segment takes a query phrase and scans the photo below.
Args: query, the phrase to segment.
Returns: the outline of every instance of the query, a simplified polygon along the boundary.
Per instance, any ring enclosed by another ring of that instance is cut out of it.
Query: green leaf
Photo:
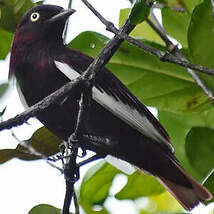
[[[13,34],[4,30],[1,27],[0,30],[0,39],[1,37],[0,42],[0,59],[5,59],[5,58],[8,54],[10,50],[13,37]]]
[[[190,18],[189,14],[187,12],[181,13],[174,11],[171,9],[167,7],[166,7],[161,10],[162,14],[162,21],[164,28],[168,34],[177,40],[183,47],[187,47],[187,35]]]
[[[139,73],[145,71],[150,72],[159,73],[180,79],[189,81],[193,82],[190,76],[186,73],[185,69],[173,64],[162,62],[156,57],[149,54],[134,46],[124,42],[116,53],[110,61],[109,65],[121,65],[126,66],[130,69],[132,69],[129,74],[133,74],[131,72],[136,69]],[[102,35],[95,32],[87,31],[80,34],[73,40],[69,44],[70,47],[77,49],[93,57],[95,57],[104,46],[109,40],[108,38]],[[143,41],[147,44],[163,50],[165,48],[156,43],[146,42],[144,39]],[[121,76],[124,74],[121,70]]]
[[[204,110],[205,110],[211,107],[211,105],[207,98],[201,90],[196,86],[185,87],[185,86],[181,84],[177,86],[180,87],[184,87],[178,90],[174,90],[172,89],[173,91],[163,94],[159,96],[146,99],[142,99],[146,105],[152,106],[156,106],[159,110],[163,110],[165,111],[182,113],[189,112],[198,112]],[[175,81],[171,81],[172,84],[177,82]],[[177,87],[174,84],[174,89]],[[161,83],[159,83],[160,87]]]
[[[59,145],[64,141],[56,136],[45,127],[41,127],[35,132],[29,140],[25,141],[27,143],[31,145],[35,150],[44,155],[48,157],[49,156],[57,153],[58,151],[59,153]]]
[[[80,189],[80,200],[82,201],[86,201],[91,204],[102,204],[104,201],[108,196],[109,190],[112,184],[112,182],[116,174],[121,173],[120,171],[104,161],[100,161],[99,163],[89,169],[85,175],[82,182]]]
[[[183,68],[169,63],[164,63],[155,57],[143,51],[136,47],[124,42],[111,60],[107,66],[137,97],[147,105],[154,106],[162,110],[173,112],[182,112],[199,111],[210,108],[211,105],[207,97],[198,86],[194,83],[192,79]],[[91,56],[95,57],[103,47],[109,40],[102,35],[94,32],[83,32],[68,45],[71,47],[79,50]],[[145,43],[162,50],[165,48],[154,42],[148,42],[144,40]]]
[[[167,212],[165,213],[176,213],[182,211],[183,211],[183,209],[181,205],[178,202],[171,194],[166,191],[158,195],[152,196],[149,197],[149,202],[146,209],[144,210],[149,211],[151,211],[148,213],[154,214]]]
[[[47,128],[43,127],[42,127],[35,132],[30,139],[25,141],[26,145],[28,144],[34,148],[36,152],[38,152],[43,155],[47,157],[56,154],[59,150],[59,146],[61,142],[62,144],[62,140],[57,137],[50,132]],[[9,160],[14,158],[18,158],[22,160],[36,160],[42,158],[34,154],[33,154],[25,147],[20,144],[15,148],[17,149],[6,149],[0,150],[0,164],[1,164]]]
[[[45,204],[42,204],[38,205],[32,208],[28,213],[29,214],[60,214],[61,212],[61,210],[51,205]]]
[[[162,40],[152,28],[145,22],[142,23],[136,26],[134,30],[130,33],[130,36],[138,38],[143,38],[147,39],[151,41],[155,41],[156,42],[163,45],[165,44]],[[125,21],[129,16],[130,12],[130,8],[126,8],[128,9],[121,9],[120,11],[119,26],[121,27]]]
[[[168,112],[159,111],[158,118],[159,116],[159,120],[168,132],[170,136],[173,145],[175,149],[175,155],[179,160],[186,171],[199,181],[202,182],[207,175],[209,171],[207,164],[204,168],[207,172],[202,174],[197,168],[193,166],[189,159],[189,155],[186,150],[187,142],[186,136],[190,134],[190,131],[193,126],[199,126],[203,127],[207,130],[207,127],[214,128],[214,123],[213,125],[214,117],[214,110],[213,108],[199,113],[177,114]],[[197,134],[198,140],[193,142],[193,140],[189,150],[190,156],[195,155],[194,163],[196,166],[198,162],[201,168],[203,168],[204,158],[206,159],[209,157],[203,157],[206,155],[201,153],[211,147],[210,146],[210,141],[207,142],[207,138],[203,139],[203,135],[201,136],[196,130],[195,135]],[[199,145],[204,148],[200,151]],[[199,142],[198,147],[195,143]],[[198,152],[196,155],[196,148]],[[211,155],[209,158],[213,157]]]
[[[212,170],[204,181],[203,184],[210,192],[213,196],[214,194],[214,170]],[[214,198],[212,198],[209,202],[205,202],[206,204],[209,203],[214,202]]]
[[[194,169],[198,171],[201,175],[205,177],[212,170],[214,166],[214,158],[213,154],[214,148],[214,130],[209,128],[203,127],[193,127],[189,132],[186,138],[186,145],[185,143],[186,153],[190,163]]]
[[[42,5],[44,2],[44,0],[39,1],[35,2],[36,5]]]
[[[2,97],[6,92],[9,86],[8,83],[4,83],[0,85],[0,100]]]
[[[166,2],[168,6],[177,7],[183,7],[183,5],[182,1],[178,0],[166,0]]]
[[[148,196],[159,194],[165,191],[165,190],[161,184],[152,176],[144,174],[140,171],[137,171],[133,174],[128,176],[128,181],[124,188],[114,196],[119,200],[126,199],[131,199],[131,200],[135,199],[139,197]]]
[[[181,0],[181,1],[185,8],[188,12],[190,15],[195,7],[196,6],[204,1],[202,0]]]
[[[214,68],[214,63],[213,59],[214,57],[214,53],[213,48],[209,48],[214,46],[214,34],[213,30],[214,26],[214,20],[212,17],[212,10],[211,1],[209,0],[205,0],[203,3],[195,7],[191,19],[188,32],[188,39],[189,51],[190,59],[195,63],[207,66],[213,68]],[[208,87],[214,90],[214,78],[210,77],[209,75],[203,74],[202,74],[198,72],[198,74],[202,79]]]
[[[34,3],[30,0],[1,0],[0,13],[0,27],[10,32],[15,32],[16,27],[20,19],[25,12],[34,6]]]
[[[189,124],[192,118],[197,122],[197,118],[195,119],[192,114],[178,114],[167,112],[159,111],[158,116],[159,120],[169,134],[174,148],[175,148],[175,155],[178,159],[187,172],[200,181],[204,178],[197,171],[192,168],[186,155],[185,146],[185,139],[188,132],[191,128],[193,124]]]
[[[188,134],[192,127],[197,126],[214,128],[214,123],[213,125],[214,117],[214,110],[212,107],[211,109],[201,112],[197,113],[179,114],[172,113],[168,112],[159,111],[158,118],[159,116],[159,120],[169,133],[171,140],[172,143],[175,148],[175,154],[181,163],[181,164],[188,172],[190,174],[199,181],[202,182],[207,174],[203,175],[194,167],[190,163],[188,156],[187,158],[186,145],[186,135]],[[198,134],[198,136],[201,141],[201,145],[202,145],[206,148],[207,143],[205,139],[204,141]],[[198,162],[202,158],[198,153]],[[209,146],[209,141],[208,143],[208,148]],[[194,144],[193,147],[195,146]]]
[[[146,1],[148,0],[136,0],[134,3],[130,12],[129,18],[132,23],[134,24],[138,24],[144,21],[148,18],[150,11],[150,6],[148,2]]]
[[[139,214],[149,214],[149,213],[143,210],[140,210]]]
[[[97,208],[97,205],[95,206],[91,204],[86,200],[82,201],[84,200],[80,200],[79,203],[84,210],[86,214],[110,214],[106,208],[104,206],[100,205]],[[96,209],[98,208],[99,210]]]
[[[17,151],[14,149],[4,149],[0,150],[0,164],[2,164],[15,157],[16,157]]]

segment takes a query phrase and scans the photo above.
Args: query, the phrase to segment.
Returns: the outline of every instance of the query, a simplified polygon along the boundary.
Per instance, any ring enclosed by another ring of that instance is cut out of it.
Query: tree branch
[[[76,79],[71,81],[50,95],[34,105],[30,107],[24,112],[12,118],[7,120],[0,123],[0,131],[4,130],[5,129],[9,129],[15,126],[21,125],[22,124],[28,120],[30,118],[36,116],[50,106],[58,102],[68,95],[69,93],[69,96],[72,96],[72,91],[74,94],[75,90],[81,90],[84,84],[85,80],[82,76],[81,76]]]
[[[88,68],[83,74],[83,75],[72,81],[68,83],[50,95],[41,101],[31,107],[24,112],[8,120],[1,123],[0,124],[0,131],[2,130],[11,128],[22,124],[30,118],[36,116],[47,108],[51,105],[58,102],[68,95],[72,97],[72,92],[74,92],[77,88],[80,92],[81,91],[84,84],[88,81],[93,81],[96,75],[100,70],[110,59],[117,50],[122,42],[124,40],[122,39],[116,35],[111,39],[101,51]],[[129,33],[134,29],[135,25],[131,24],[129,20],[127,20],[123,26],[121,28],[119,32],[123,32],[124,34]]]
[[[64,41],[64,43],[67,37],[68,29],[68,27],[70,20],[69,18],[66,23],[65,29],[63,35]],[[72,5],[72,0],[69,0],[68,7],[68,9],[71,9]]]
[[[69,211],[71,202],[74,192],[74,185],[75,183],[78,179],[79,173],[77,167],[76,160],[78,152],[78,147],[77,145],[72,148],[71,153],[69,156],[68,160],[69,161],[62,165],[64,165],[64,174],[66,186],[66,191],[63,208],[62,213],[63,214],[69,214]],[[66,151],[71,151],[69,150],[68,150]]]
[[[66,191],[63,208],[62,214],[69,214],[69,210],[72,199],[73,196],[75,202],[75,197],[75,193],[74,186],[75,182],[79,179],[79,168],[77,165],[76,160],[78,153],[79,143],[82,139],[81,134],[83,133],[81,132],[84,120],[84,116],[86,115],[87,111],[87,109],[86,109],[89,104],[91,97],[91,85],[88,91],[86,88],[81,94],[81,98],[79,102],[79,108],[78,115],[74,131],[74,133],[69,137],[68,142],[65,142],[65,154],[66,152],[65,163],[63,160],[64,170],[64,174],[66,186]],[[79,210],[78,203],[75,203],[75,206],[76,213],[79,213]],[[68,156],[66,155],[70,153],[72,154]],[[66,160],[68,160],[68,163],[66,163]]]
[[[157,57],[162,61],[163,61],[179,65],[183,67],[192,69],[210,75],[214,75],[214,69],[208,67],[195,64],[183,59],[179,59],[169,52],[167,52],[161,51],[143,43],[129,36],[123,31],[117,29],[114,25],[114,24],[108,21],[86,0],[81,0],[99,19],[106,27],[106,31],[107,30],[113,33],[119,37],[119,38],[123,39],[136,46],[153,55]]]
[[[119,37],[122,38],[130,43],[159,58],[161,61],[166,62],[167,62],[179,65],[183,67],[188,68],[199,71],[199,72],[207,74],[213,76],[214,74],[214,69],[204,66],[192,63],[186,60],[180,59],[179,59],[170,53],[168,52],[161,51],[148,45],[141,42],[131,37],[124,33],[119,31],[115,26],[108,26],[107,30],[113,33]]]
[[[151,21],[148,19],[147,18],[147,22],[156,33],[162,38],[165,43],[167,47],[169,52],[179,59],[186,61],[188,61],[187,60],[180,51],[177,46],[172,43],[169,38],[169,37],[164,29],[158,20],[153,12],[153,7],[151,10],[151,16],[155,23],[155,24]],[[214,100],[214,96],[212,91],[206,85],[202,79],[197,75],[195,71],[189,68],[186,69],[186,70],[192,77],[196,83],[204,92],[208,97],[210,99],[213,101]]]

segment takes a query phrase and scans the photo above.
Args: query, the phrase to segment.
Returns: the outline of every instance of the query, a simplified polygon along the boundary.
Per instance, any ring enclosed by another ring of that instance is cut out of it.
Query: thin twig
[[[160,29],[157,25],[156,27],[151,20],[147,19],[146,21],[155,32],[158,33],[158,34],[161,38],[166,44],[167,47],[170,47],[171,42],[168,38],[165,32],[161,27]]]
[[[176,57],[171,54],[167,52],[161,51],[143,43],[129,36],[125,33],[123,31],[119,31],[114,25],[114,24],[108,21],[86,0],[82,0],[83,3],[95,14],[106,27],[107,30],[113,33],[119,37],[140,48],[159,58],[162,61],[168,62],[179,65],[183,67],[192,69],[197,70],[203,73],[205,73],[209,75],[214,75],[214,69],[213,69],[203,66],[191,63],[189,61],[181,59],[177,59]]]
[[[121,32],[114,26],[108,26],[107,30],[113,33],[119,37],[138,47],[151,54],[159,58],[161,61],[166,62],[167,62],[179,65],[183,67],[193,69],[205,74],[213,76],[214,74],[214,69],[196,64],[190,62],[186,60],[179,59],[172,54],[168,52],[161,51],[133,38],[129,36],[123,32]]]
[[[186,11],[184,7],[169,6],[168,7],[174,11],[178,12],[183,13]],[[154,9],[161,9],[165,7],[165,5],[160,3],[155,3],[153,6]]]
[[[153,20],[155,23],[155,24],[151,21],[148,18],[147,22],[158,35],[162,38],[166,45],[169,51],[170,52],[176,57],[184,61],[187,60],[180,51],[177,46],[172,43],[167,34],[153,12],[153,7],[151,11],[151,12]],[[210,99],[213,101],[214,100],[214,96],[212,91],[208,88],[204,82],[195,72],[195,71],[189,68],[186,68],[187,71],[192,77],[196,83],[204,92],[208,97]]]
[[[84,84],[85,79],[81,76],[73,80],[68,83],[39,102],[32,106],[22,113],[12,118],[7,120],[0,123],[0,131],[4,130],[5,129],[9,129],[15,126],[21,125],[22,124],[28,120],[30,118],[36,116],[40,113],[42,112],[50,106],[58,102],[62,99],[66,97],[69,94],[72,98],[72,95],[76,89],[81,90]]]
[[[56,169],[62,173],[63,171],[62,169],[54,164],[53,164],[50,162],[48,157],[43,154],[39,152],[33,147],[28,143],[19,139],[13,131],[14,130],[10,129],[10,132],[13,138],[23,147],[28,151],[23,150],[22,152],[26,152],[24,153],[29,154],[35,155],[34,156],[46,161],[48,165],[49,165],[53,168]]]
[[[81,138],[81,131],[83,126],[84,118],[85,118],[87,113],[87,109],[89,105],[91,98],[91,91],[92,87],[90,86],[91,87],[86,90],[83,91],[88,91],[86,92],[88,93],[84,92],[81,94],[81,98],[79,102],[79,110],[77,119],[77,123],[74,131],[75,138],[77,138],[77,141],[80,136]]]
[[[195,64],[188,62],[190,61],[179,59],[178,60],[175,56],[168,52],[161,51],[157,49],[143,43],[129,36],[124,32],[120,30],[117,29],[114,25],[114,24],[108,21],[98,12],[96,10],[87,0],[82,0],[85,4],[100,20],[106,27],[107,30],[113,33],[119,37],[119,38],[123,39],[136,46],[157,57],[162,61],[168,62],[179,65],[183,67],[188,68],[195,70],[197,70],[203,73],[210,75],[214,75],[214,69],[212,69],[208,67]]]
[[[91,11],[96,17],[97,15],[97,17],[106,27],[107,29],[109,25],[113,25],[114,24],[110,22],[105,19],[92,5],[86,0],[81,0]]]
[[[75,210],[75,214],[80,214],[79,206],[76,193],[75,192],[74,190],[73,195],[74,202]]]
[[[213,92],[209,89],[200,77],[191,69],[187,68],[188,73],[190,74],[197,84],[204,92],[208,97],[209,99],[213,101],[214,100],[214,96]]]
[[[20,145],[26,149],[27,149],[26,153],[29,153],[39,158],[47,160],[47,157],[34,149],[30,144],[25,141],[20,140],[16,135],[12,129],[10,129],[10,133],[11,135]],[[4,121],[3,116],[0,116],[0,122],[3,122]],[[6,108],[3,110],[5,113]],[[25,152],[24,150],[23,152]]]
[[[211,0],[212,8],[212,16],[214,19],[214,0]]]
[[[84,165],[96,160],[100,159],[105,157],[105,155],[95,154],[95,155],[87,159],[82,161],[79,163],[78,164],[79,167],[84,166]]]
[[[66,23],[65,28],[63,35],[64,41],[64,43],[67,37],[68,29],[68,28],[70,20],[69,18]],[[68,9],[71,9],[72,5],[72,0],[69,0],[68,7]]]
[[[74,192],[74,184],[78,176],[74,176],[78,169],[77,168],[76,159],[78,154],[78,150],[79,144],[81,147],[81,140],[78,138],[81,131],[83,120],[83,116],[88,112],[86,112],[86,108],[89,104],[91,95],[91,92],[89,92],[87,95],[86,92],[90,86],[92,87],[94,81],[96,77],[96,75],[100,70],[108,61],[113,55],[116,51],[122,42],[122,41],[124,41],[116,36],[111,40],[109,41],[105,47],[98,55],[94,61],[88,68],[86,72],[84,72],[83,77],[88,80],[88,86],[87,88],[85,84],[85,91],[83,87],[83,90],[80,102],[80,107],[79,109],[77,122],[74,133],[72,134],[70,139],[69,140],[72,144],[72,153],[70,159],[69,157],[69,162],[64,164],[64,168],[65,168],[64,172],[66,183],[66,193],[62,213],[64,214],[68,214],[69,212],[70,205],[72,200],[72,196]],[[134,30],[135,25],[133,25],[128,21],[126,21],[124,25],[120,30],[126,32],[124,33],[129,33],[133,28]],[[90,89],[89,91],[91,91],[91,88]],[[76,139],[72,138],[75,137]]]
[[[79,172],[76,171],[80,169],[77,166],[76,160],[78,153],[79,142],[81,139],[81,132],[85,115],[87,112],[86,106],[88,106],[89,102],[88,104],[89,99],[87,99],[91,94],[92,93],[87,94],[87,96],[83,93],[81,93],[81,98],[79,102],[79,109],[76,123],[75,127],[74,132],[68,140],[68,142],[64,142],[68,145],[65,145],[65,151],[67,154],[71,153],[70,157],[69,157],[64,160],[68,160],[68,163],[64,162],[63,161],[64,169],[64,173],[66,184],[66,192],[65,196],[63,209],[62,213],[65,214],[69,214],[69,211],[70,205],[72,201],[72,197],[75,197],[75,194],[74,185],[77,180],[79,176]],[[78,203],[75,203],[75,209],[76,213],[80,212],[79,211]],[[72,147],[71,149],[70,147],[70,143]],[[78,176],[74,176],[77,175],[78,173]],[[74,201],[75,202],[75,198]]]

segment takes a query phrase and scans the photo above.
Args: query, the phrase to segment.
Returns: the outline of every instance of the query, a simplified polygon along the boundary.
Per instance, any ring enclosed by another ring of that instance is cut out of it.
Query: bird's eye
[[[32,22],[36,22],[40,17],[40,14],[37,12],[35,12],[31,14],[30,18]]]

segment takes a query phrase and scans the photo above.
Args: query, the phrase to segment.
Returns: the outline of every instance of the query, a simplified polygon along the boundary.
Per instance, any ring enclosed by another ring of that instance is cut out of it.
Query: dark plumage
[[[188,211],[199,203],[211,198],[211,194],[201,185],[186,173],[175,158],[168,134],[156,119],[140,101],[107,69],[103,68],[99,73],[96,79],[93,89],[93,100],[88,110],[87,118],[84,121],[83,133],[99,136],[107,137],[110,141],[112,149],[111,154],[128,162],[156,176],[159,180]],[[10,76],[15,76],[19,87],[19,91],[25,102],[30,106],[34,104],[50,94],[86,70],[89,65],[93,60],[92,58],[75,50],[70,49],[63,44],[62,35],[66,20],[73,11],[65,11],[61,7],[50,5],[44,5],[35,7],[26,13],[21,20],[16,31],[11,52],[10,67]],[[60,103],[50,107],[38,116],[39,120],[56,135],[65,140],[73,133],[79,106],[77,101],[80,97],[80,92],[76,91],[75,96],[68,97]]]

